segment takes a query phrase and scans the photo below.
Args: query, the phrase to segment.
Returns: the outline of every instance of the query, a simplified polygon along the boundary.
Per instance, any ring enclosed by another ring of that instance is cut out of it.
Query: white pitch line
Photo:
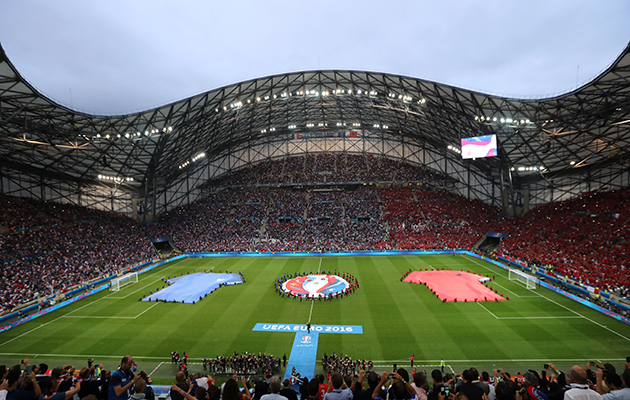
[[[576,311],[557,302],[537,292],[529,290],[533,293],[561,307],[594,324],[599,326],[620,337],[630,342],[630,338],[627,337],[599,323],[581,314]],[[472,257],[468,256],[474,263],[478,265],[491,271],[490,269],[482,265],[475,261]],[[496,315],[495,318],[500,319]],[[491,311],[485,309],[489,312]],[[482,306],[484,309],[486,308]],[[493,316],[495,315],[491,313]]]
[[[496,318],[494,319],[499,319],[499,317],[498,317],[484,306],[479,302],[476,303],[480,306],[494,317]]]
[[[62,318],[68,317],[71,314],[97,302],[107,298],[112,295],[110,294],[90,302],[76,309],[69,312],[65,315],[58,317],[55,319],[30,330],[24,333],[6,341],[2,343],[0,343],[0,347],[13,341],[34,331],[40,328],[49,324],[57,321]],[[171,265],[163,269],[168,269],[175,266]],[[173,263],[174,264],[181,262],[182,260],[178,260]],[[81,299],[84,300],[89,300],[87,299]]]
[[[311,309],[309,315],[308,323],[310,323],[312,315],[313,309],[313,307],[315,302],[313,299],[311,302]]]
[[[471,256],[467,256],[469,261],[471,261],[477,265],[491,272],[495,275],[496,275],[496,271],[492,269],[491,269],[484,265],[477,262],[475,258]],[[501,272],[505,272],[505,271],[500,269]]]
[[[454,360],[449,360],[449,362],[455,362],[478,363],[487,362],[496,363],[503,362],[546,362],[550,360],[548,359],[481,359],[473,360],[469,359],[458,359]],[[588,358],[587,357],[578,359],[553,359],[554,361],[561,362],[584,362],[584,360],[589,360],[596,359],[601,365],[601,360],[597,360],[598,355],[594,357]],[[397,361],[399,360],[372,360],[375,364],[379,363],[378,365],[374,365],[379,367],[388,365],[381,365],[380,363]],[[429,363],[437,363],[442,360],[420,360],[420,362]],[[606,358],[605,361],[625,361],[625,358],[611,359]],[[428,365],[431,366],[440,366],[439,365]],[[317,361],[320,363],[322,361]]]
[[[58,317],[55,319],[30,330],[22,334],[11,339],[0,344],[0,347],[17,339],[38,329],[49,324],[67,316],[68,315],[80,310],[99,301],[103,299],[105,297],[101,297],[74,310],[69,312],[68,314]]]
[[[161,303],[157,302],[156,303],[139,314],[134,317],[133,318],[133,319],[137,319],[137,318],[145,313],[151,309]]]
[[[133,319],[136,317],[129,317],[109,316],[64,316],[60,318],[71,318],[90,319]]]
[[[510,320],[529,319],[583,319],[583,317],[579,316],[538,316],[530,317],[524,316],[522,317],[500,317],[497,319],[504,320]]]
[[[73,354],[49,354],[39,353],[38,356],[43,357],[71,358],[83,358],[87,356],[84,354],[79,355]],[[124,355],[91,355],[92,358],[101,359],[107,358],[110,359],[121,359]],[[171,358],[164,357],[142,356],[134,355],[133,358],[135,359],[158,360],[166,360]],[[34,353],[0,353],[0,356],[28,356]]]
[[[308,323],[312,322],[311,321],[312,314],[315,301],[313,300],[311,300],[311,307],[309,315]],[[320,272],[322,262],[323,258],[324,257],[320,257],[320,259],[317,273],[319,274]]]
[[[624,339],[630,342],[630,338],[626,337],[615,331],[589,318],[563,305],[539,293],[537,293],[540,297],[544,298],[549,301],[585,319],[595,324]]]
[[[108,297],[111,299],[125,299],[133,294],[146,289],[147,287],[152,286],[157,282],[162,280],[165,276],[155,280],[150,283],[146,284],[140,288],[124,296],[120,297]]]
[[[492,285],[500,286],[501,287],[506,291],[511,293],[515,296],[517,297],[521,297],[521,296],[514,292],[508,289],[504,286],[494,281],[490,281]]]
[[[160,362],[149,375],[148,373],[148,376],[153,376],[154,373],[160,368],[163,363],[164,365],[164,362]]]
[[[38,329],[47,325],[51,323],[56,321],[58,319],[55,319],[30,330],[5,342],[1,343],[0,346],[2,346],[11,342]]]

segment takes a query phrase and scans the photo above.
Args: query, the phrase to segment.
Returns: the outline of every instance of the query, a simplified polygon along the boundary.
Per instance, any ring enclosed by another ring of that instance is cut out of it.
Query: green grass
[[[83,366],[89,356],[114,369],[124,354],[132,354],[141,368],[153,373],[158,382],[169,382],[175,373],[169,355],[172,350],[185,351],[193,357],[213,357],[234,352],[266,352],[276,356],[289,355],[294,338],[294,334],[251,331],[256,322],[304,324],[311,318],[313,324],[363,325],[364,335],[320,335],[318,354],[336,352],[356,358],[370,358],[382,365],[408,365],[408,357],[414,352],[418,369],[432,369],[442,357],[455,371],[471,366],[488,371],[495,365],[512,372],[529,368],[539,369],[548,361],[563,367],[592,360],[611,361],[620,367],[625,356],[630,354],[630,327],[546,289],[527,290],[523,285],[507,280],[507,272],[491,264],[466,256],[360,256],[354,257],[261,257],[184,259],[170,263],[140,276],[140,282],[125,287],[119,292],[104,291],[4,333],[0,335],[0,364],[14,365],[22,358],[54,365],[70,363]],[[492,286],[510,297],[510,301],[474,303],[441,303],[425,286],[399,282],[404,271],[431,267],[469,270],[497,277]],[[221,288],[197,304],[179,304],[138,302],[138,298],[161,285],[161,277],[211,268],[244,272],[247,284]],[[318,270],[321,261],[321,269],[347,271],[359,279],[360,289],[346,298],[328,302],[304,302],[280,297],[274,292],[273,279],[286,272]],[[191,371],[201,367],[193,365]]]

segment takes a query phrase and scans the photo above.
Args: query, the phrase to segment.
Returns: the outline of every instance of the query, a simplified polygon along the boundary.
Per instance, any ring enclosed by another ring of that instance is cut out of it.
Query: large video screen
[[[461,139],[461,152],[463,160],[464,159],[491,157],[497,156],[497,141],[496,134],[476,137],[466,138]]]

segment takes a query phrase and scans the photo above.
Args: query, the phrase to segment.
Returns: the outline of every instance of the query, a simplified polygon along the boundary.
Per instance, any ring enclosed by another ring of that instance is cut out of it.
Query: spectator
[[[456,393],[463,393],[467,399],[472,400],[482,400],[485,394],[483,389],[473,383],[474,377],[474,373],[469,369],[464,371],[461,375],[463,382],[462,384],[456,387]]]
[[[287,398],[279,394],[281,387],[280,378],[275,375],[271,379],[269,385],[269,389],[270,393],[265,395],[261,396],[261,400],[288,400]]]
[[[35,372],[31,372],[30,375],[26,375],[32,382],[34,391],[28,390],[18,389],[18,384],[22,384],[21,377],[22,372],[19,365],[16,365],[8,371],[7,378],[7,389],[6,399],[23,400],[33,400],[38,398],[41,394],[41,390],[37,381]],[[20,385],[21,388],[23,385]]]
[[[191,388],[189,384],[186,380],[186,376],[183,371],[179,371],[176,375],[176,381],[175,386],[171,388],[170,392],[170,396],[171,400],[183,400],[188,397],[189,397]]]
[[[108,398],[111,400],[127,400],[131,395],[131,387],[141,378],[140,375],[135,375],[130,371],[133,364],[133,358],[130,356],[124,356],[121,362],[120,368],[113,373],[111,375]]]
[[[280,395],[285,397],[289,400],[297,400],[297,396],[296,392],[292,389],[291,390],[290,383],[291,383],[289,379],[285,379],[283,382],[283,387],[279,392]]]
[[[569,375],[567,373],[567,382],[572,387],[564,393],[564,400],[601,400],[601,395],[595,391],[589,388],[587,380],[587,372],[581,367],[576,365],[571,368]]]
[[[329,381],[329,390],[324,396],[324,400],[349,400],[353,398],[353,393],[351,389],[347,387],[342,389],[342,385],[344,385],[344,381],[342,375],[338,372],[333,372]],[[332,386],[332,390],[330,390],[331,384]]]
[[[129,400],[144,400],[145,398],[146,383],[144,379],[140,378],[135,382],[134,393],[130,398]]]

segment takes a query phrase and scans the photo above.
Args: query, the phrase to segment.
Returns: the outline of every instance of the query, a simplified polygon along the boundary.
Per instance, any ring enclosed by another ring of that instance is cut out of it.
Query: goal
[[[519,270],[509,268],[509,274],[508,279],[515,281],[525,284],[527,289],[536,289],[536,278],[523,272]]]
[[[111,282],[110,290],[113,291],[118,291],[124,286],[130,283],[134,283],[138,282],[138,274],[137,272],[133,272],[113,279]]]

